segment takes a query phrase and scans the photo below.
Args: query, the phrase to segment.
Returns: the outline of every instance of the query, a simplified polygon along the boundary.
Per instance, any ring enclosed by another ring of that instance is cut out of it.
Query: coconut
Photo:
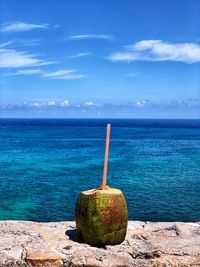
[[[76,223],[77,229],[81,234],[85,242],[91,245],[111,245],[118,244],[124,241],[126,235],[128,218],[128,214],[127,207],[125,199],[121,190],[107,187],[108,188],[104,190],[100,189],[93,189],[81,192],[77,201],[76,210]]]
[[[124,241],[126,235],[128,218],[128,214],[126,202],[122,192],[118,189],[112,188],[107,187],[107,177],[108,155],[109,149],[110,131],[111,125],[107,123],[106,144],[105,149],[104,168],[103,172],[102,185],[97,189],[93,189],[81,192],[77,201],[76,210],[76,225],[78,230],[82,235],[85,242],[91,245],[111,245],[118,244]]]

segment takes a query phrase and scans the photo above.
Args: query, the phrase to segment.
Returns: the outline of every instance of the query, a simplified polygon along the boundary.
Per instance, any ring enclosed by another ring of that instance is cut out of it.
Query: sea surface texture
[[[169,221],[200,221],[200,120],[147,120],[59,119],[0,119],[0,220],[10,219],[44,221],[74,220],[76,200],[80,191],[100,186],[102,178],[106,128],[106,123],[112,123],[109,157],[108,176],[108,183],[110,187],[120,188],[124,193],[128,206],[130,220]]]

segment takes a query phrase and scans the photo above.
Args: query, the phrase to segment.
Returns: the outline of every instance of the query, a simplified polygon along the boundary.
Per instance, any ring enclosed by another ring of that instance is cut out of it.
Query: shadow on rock
[[[80,243],[85,243],[81,235],[75,227],[74,229],[70,229],[66,230],[65,234],[69,237],[69,239],[75,242]],[[102,248],[106,249],[106,246],[104,245],[90,245],[91,247],[95,247]]]
[[[67,229],[65,233],[69,238],[69,239],[75,242],[80,243],[84,243],[84,242],[81,235],[78,231],[77,229],[68,229],[68,231]]]

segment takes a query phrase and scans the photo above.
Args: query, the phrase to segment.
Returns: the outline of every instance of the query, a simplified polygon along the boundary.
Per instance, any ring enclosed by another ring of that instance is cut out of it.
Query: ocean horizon
[[[129,220],[158,221],[200,221],[200,131],[200,119],[58,119],[50,119],[46,118],[38,119],[30,119],[0,118],[0,125],[0,220],[62,221],[75,219],[75,206],[79,191],[100,187],[102,176],[105,144],[106,124],[111,123],[111,134],[108,169],[108,186],[123,190],[127,202],[129,213]]]

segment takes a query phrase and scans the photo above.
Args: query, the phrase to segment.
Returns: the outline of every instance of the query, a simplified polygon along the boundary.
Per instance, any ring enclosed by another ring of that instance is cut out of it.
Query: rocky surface
[[[39,223],[27,221],[0,221],[0,266],[17,266],[24,267],[28,266],[47,267],[58,267],[62,266],[71,267],[127,267],[131,266],[146,267],[177,267],[200,266],[200,223],[195,223],[167,222],[157,223],[134,221],[129,222],[127,235],[125,241],[120,245],[100,247],[93,247],[84,243],[76,230],[74,222],[43,223]]]

